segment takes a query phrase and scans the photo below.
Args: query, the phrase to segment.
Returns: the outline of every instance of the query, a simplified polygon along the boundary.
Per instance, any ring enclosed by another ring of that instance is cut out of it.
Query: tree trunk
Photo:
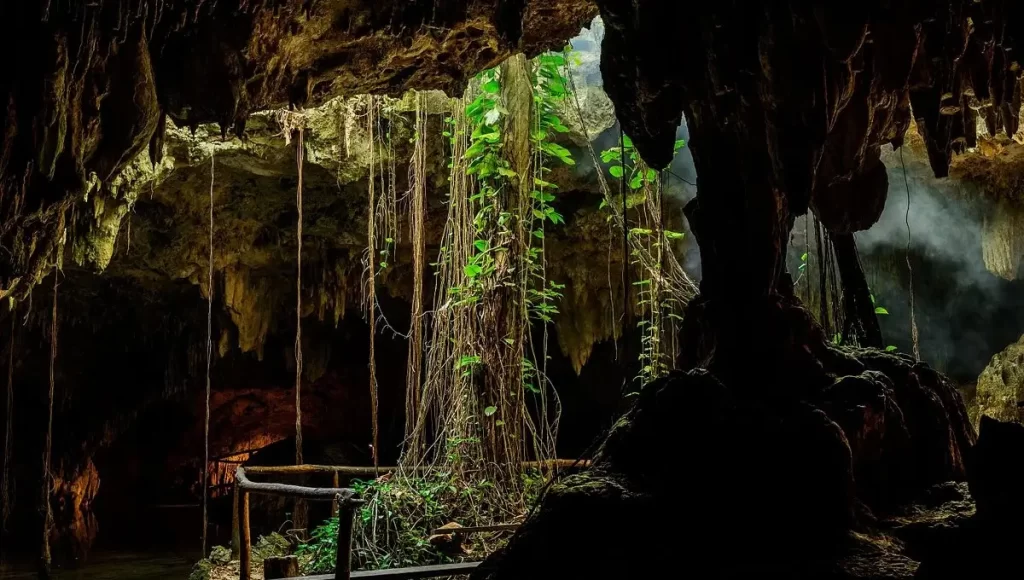
[[[861,346],[883,348],[883,339],[879,323],[860,259],[853,234],[832,234],[832,240],[843,289],[843,300],[845,315],[845,324],[844,335],[847,340],[853,339]]]

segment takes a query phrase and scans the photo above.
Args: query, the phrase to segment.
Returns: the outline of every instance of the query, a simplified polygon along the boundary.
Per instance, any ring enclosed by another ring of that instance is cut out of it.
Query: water
[[[191,562],[179,554],[125,553],[112,552],[110,553],[97,553],[91,556],[86,564],[77,569],[54,571],[53,578],[60,580],[186,580],[192,567]],[[11,568],[0,568],[0,580],[34,580],[38,577],[31,566],[18,566]]]

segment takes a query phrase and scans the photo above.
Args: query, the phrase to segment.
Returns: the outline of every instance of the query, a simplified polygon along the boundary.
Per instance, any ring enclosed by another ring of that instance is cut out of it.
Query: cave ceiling
[[[870,228],[884,207],[888,179],[879,154],[884,145],[900,146],[914,121],[934,174],[947,176],[954,156],[976,150],[979,124],[987,134],[1016,135],[1020,125],[1020,74],[1013,50],[1024,26],[1024,6],[1009,0],[933,0],[824,3],[807,1],[690,3],[619,0],[415,0],[216,1],[212,0],[55,1],[42,3],[5,2],[0,9],[5,55],[0,74],[0,92],[6,96],[5,130],[0,159],[0,240],[5,254],[0,263],[0,294],[20,299],[69,251],[78,262],[103,266],[110,249],[75,242],[76,231],[119,229],[125,209],[117,201],[142,180],[139,154],[146,151],[158,169],[168,133],[216,123],[223,138],[246,138],[255,113],[274,109],[318,107],[335,97],[369,93],[397,95],[410,88],[459,93],[473,74],[519,51],[530,55],[560,47],[599,12],[606,25],[602,66],[606,89],[622,124],[650,165],[663,166],[670,160],[676,131],[685,113],[703,196],[700,209],[725,228],[746,228],[749,246],[773,243],[751,226],[757,212],[774,212],[789,220],[811,208],[831,231],[846,232]],[[783,192],[766,205],[757,191]],[[225,177],[230,177],[230,155],[225,155]]]

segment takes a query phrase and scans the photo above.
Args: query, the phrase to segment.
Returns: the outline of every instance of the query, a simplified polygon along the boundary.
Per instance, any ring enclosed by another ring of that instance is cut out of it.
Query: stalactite
[[[211,377],[210,373],[212,360],[212,319],[214,288],[213,284],[214,266],[214,194],[215,172],[215,157],[211,152],[210,169],[209,207],[208,275],[207,280],[208,289],[207,306],[206,368],[204,431],[203,496],[202,514],[203,518],[202,539],[201,544],[203,557],[207,552],[207,536],[209,524],[208,516],[209,476],[209,444],[211,409]]]

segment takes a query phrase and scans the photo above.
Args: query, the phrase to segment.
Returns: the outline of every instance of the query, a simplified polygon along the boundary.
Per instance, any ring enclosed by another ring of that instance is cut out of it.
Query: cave
[[[1024,8],[1013,0],[908,0],[679,3],[633,0],[48,0],[1,4],[0,94],[7,97],[0,163],[0,359],[5,378],[0,578],[264,578],[386,570],[481,580],[663,577],[834,579],[1000,579],[1020,576],[1024,477],[1024,145],[1017,35],[1024,32]],[[247,492],[271,484],[338,500],[321,503]]]

